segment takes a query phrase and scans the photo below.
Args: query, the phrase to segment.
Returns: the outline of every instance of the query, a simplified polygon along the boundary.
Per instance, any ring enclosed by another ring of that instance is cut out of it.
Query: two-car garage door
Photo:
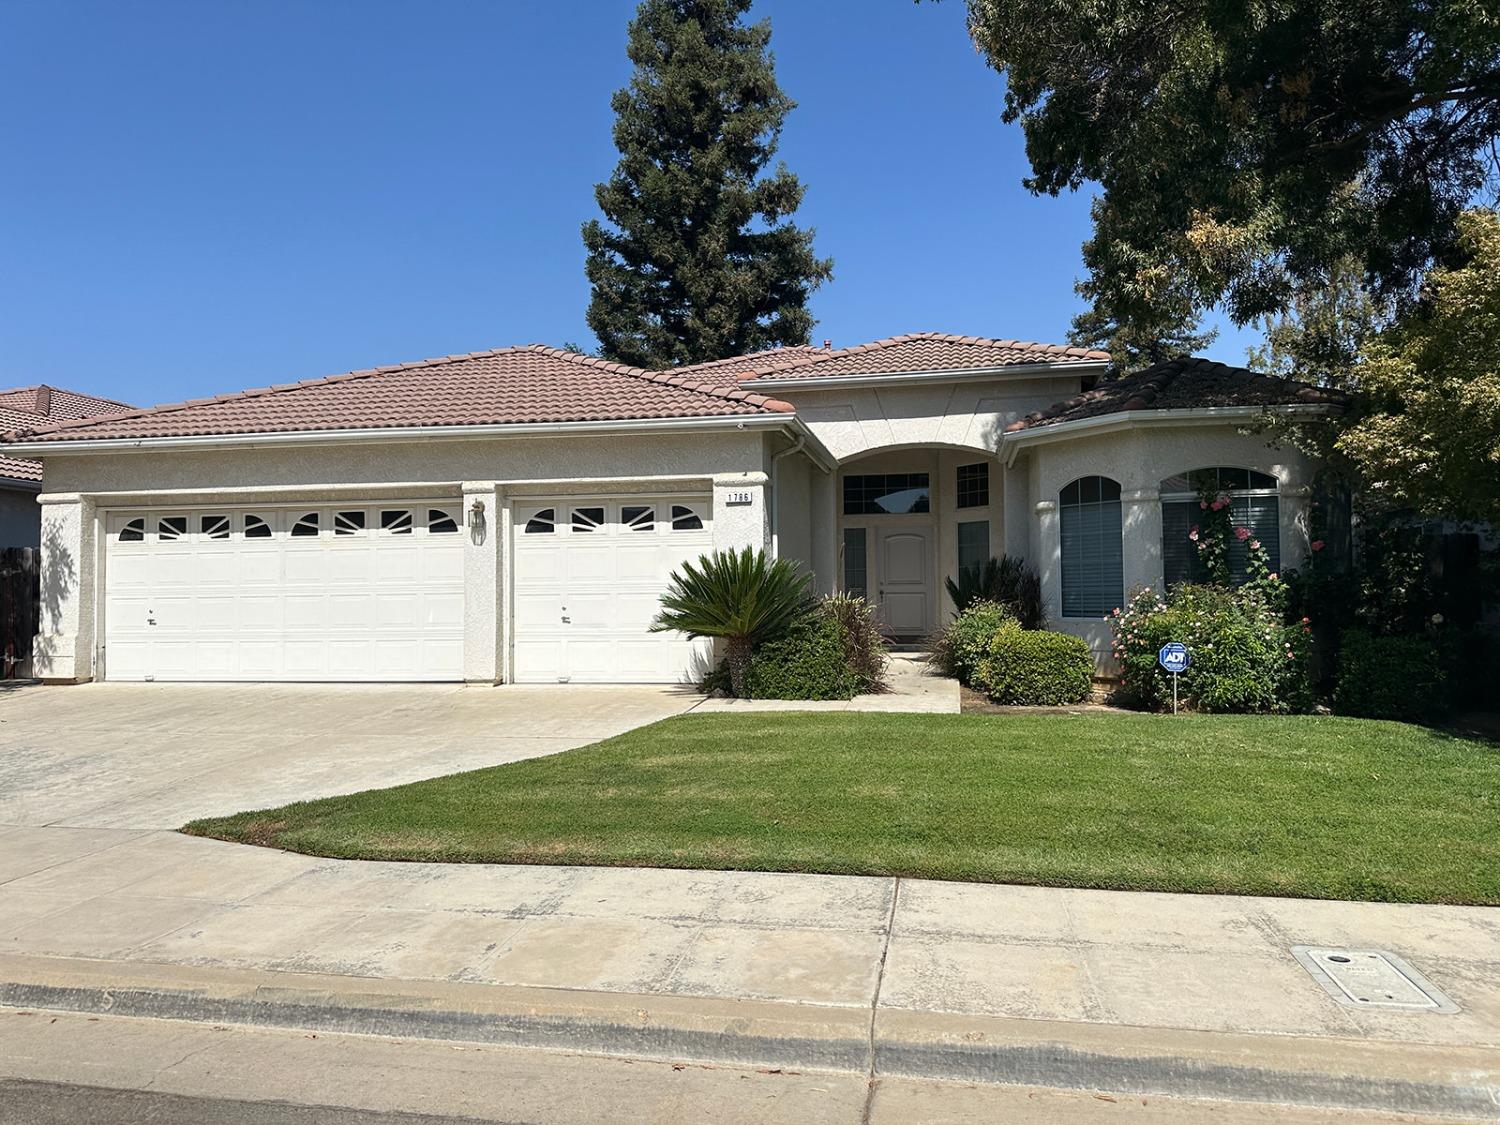
[[[455,681],[464,678],[464,550],[473,550],[458,501],[370,501],[330,505],[235,507],[115,511],[106,516],[104,675],[113,680],[294,681]],[[511,675],[521,682],[681,682],[703,672],[708,644],[648,630],[673,569],[711,549],[710,504],[707,496],[570,498],[516,503],[510,565],[513,575]]]
[[[463,535],[458,503],[385,501],[324,506],[229,508],[119,512],[108,515],[105,587],[105,676],[113,680],[374,681],[458,680],[463,678]]]

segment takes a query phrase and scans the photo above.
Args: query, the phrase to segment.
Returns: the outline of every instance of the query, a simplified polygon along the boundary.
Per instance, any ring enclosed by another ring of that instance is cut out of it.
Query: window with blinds
[[[1105,477],[1093,476],[1077,479],[1062,490],[1059,497],[1061,544],[1062,616],[1078,618],[1103,617],[1123,603],[1122,514],[1119,483]]]
[[[1250,535],[1246,540],[1230,538],[1228,557],[1231,581],[1238,586],[1248,579],[1249,540],[1258,540],[1265,550],[1271,572],[1280,571],[1279,532],[1279,502],[1276,479],[1268,474],[1242,468],[1216,467],[1176,475],[1161,481],[1163,556],[1163,580],[1169,586],[1184,582],[1200,582],[1207,578],[1195,545],[1189,538],[1192,527],[1202,523],[1201,504],[1205,495],[1228,495],[1233,526],[1248,528]]]

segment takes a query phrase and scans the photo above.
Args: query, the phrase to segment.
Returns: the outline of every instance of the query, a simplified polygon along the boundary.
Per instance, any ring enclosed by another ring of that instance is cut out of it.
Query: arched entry
[[[877,615],[887,633],[899,641],[919,641],[933,634],[951,608],[944,587],[944,577],[956,577],[962,567],[979,565],[999,551],[1003,538],[999,468],[990,452],[961,446],[930,444],[875,449],[840,463],[837,484],[841,589],[864,596],[877,608]]]

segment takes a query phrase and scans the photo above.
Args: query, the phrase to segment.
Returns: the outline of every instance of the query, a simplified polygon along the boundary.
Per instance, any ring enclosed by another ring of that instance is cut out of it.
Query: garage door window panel
[[[145,538],[145,517],[136,517],[128,520],[121,526],[117,537],[119,542],[143,542]]]
[[[621,523],[628,532],[645,532],[649,533],[655,531],[655,508],[650,506],[628,505],[622,507],[621,516]]]
[[[458,523],[457,514],[444,509],[428,509],[428,532],[433,535],[444,534],[456,534],[458,530]]]
[[[320,512],[310,512],[302,515],[294,522],[290,532],[292,538],[318,537],[320,529]]]
[[[158,541],[173,541],[185,538],[187,534],[188,521],[186,516],[166,516],[158,518],[157,533]]]
[[[226,514],[208,514],[199,517],[199,535],[202,540],[230,540],[231,524],[230,517]]]
[[[552,534],[555,530],[555,508],[546,508],[536,512],[525,522],[524,533],[529,535],[542,534]]]
[[[365,531],[366,527],[367,516],[365,510],[344,510],[335,512],[333,520],[333,529],[336,537],[345,536],[355,536]]]
[[[677,531],[691,531],[702,530],[704,525],[701,515],[691,507],[686,505],[672,505],[672,530]]]
[[[252,514],[245,514],[243,525],[243,536],[247,539],[273,539],[273,528],[268,517]]]
[[[582,507],[573,509],[571,519],[571,527],[574,534],[591,534],[601,529],[605,521],[605,509],[601,506],[596,507]]]
[[[381,530],[393,535],[408,535],[412,533],[413,527],[413,513],[408,509],[389,509],[381,511]]]

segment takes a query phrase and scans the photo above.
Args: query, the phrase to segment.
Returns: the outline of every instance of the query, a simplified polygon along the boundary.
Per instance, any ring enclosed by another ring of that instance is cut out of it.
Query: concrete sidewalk
[[[6,1004],[564,1047],[568,1049],[946,1078],[1262,1101],[1285,1089],[1301,1104],[1482,1116],[1486,1104],[1500,1114],[1500,912],[1489,909],[1152,894],[762,873],[378,863],[323,860],[158,832],[14,827],[0,830],[0,996]],[[1338,1004],[1292,957],[1296,945],[1387,949],[1408,960],[1459,1006],[1458,1013],[1362,1010]]]

